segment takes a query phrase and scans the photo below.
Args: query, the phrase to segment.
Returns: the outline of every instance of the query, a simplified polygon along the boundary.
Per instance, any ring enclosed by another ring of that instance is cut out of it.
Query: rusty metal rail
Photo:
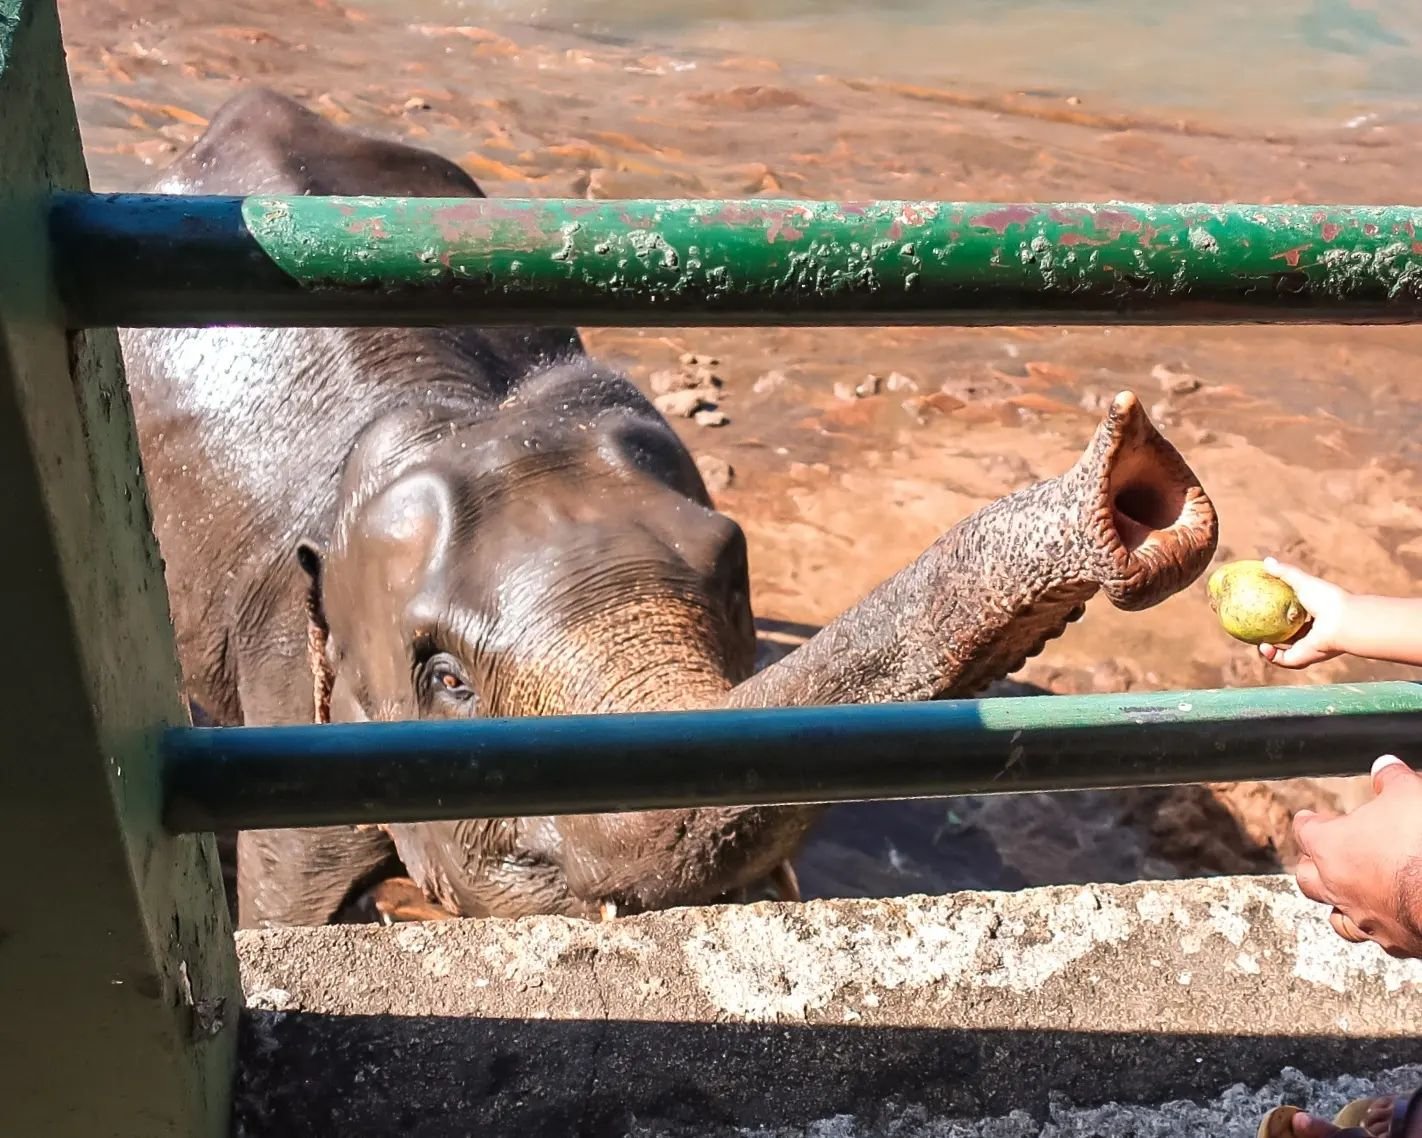
[[[213,198],[65,193],[54,198],[50,228],[70,327],[210,325],[310,326],[570,323],[596,325],[953,325],[1127,323],[1393,323],[1422,321],[1422,208],[1320,206],[751,201],[606,201],[277,197]]]

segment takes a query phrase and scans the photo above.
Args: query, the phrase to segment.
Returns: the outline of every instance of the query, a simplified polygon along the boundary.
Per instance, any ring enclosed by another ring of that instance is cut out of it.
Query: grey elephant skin
[[[187,694],[199,720],[221,725],[310,723],[325,702],[335,722],[927,700],[968,696],[1015,670],[1065,628],[1099,590],[1121,609],[1146,609],[1191,584],[1211,560],[1218,536],[1214,509],[1196,477],[1128,391],[1118,396],[1072,469],[989,505],[950,528],[926,552],[784,659],[753,675],[754,638],[744,533],[715,509],[689,452],[628,379],[588,355],[575,328],[430,329],[130,329],[122,337]],[[240,924],[313,924],[345,919],[388,881],[407,881],[408,895],[379,910],[424,916],[612,915],[740,897],[768,881],[793,896],[789,862],[818,814],[816,808],[723,808],[248,832],[237,839],[236,889]],[[340,130],[283,96],[253,88],[225,103],[201,137],[148,187],[158,193],[483,197],[469,175],[437,154]]]

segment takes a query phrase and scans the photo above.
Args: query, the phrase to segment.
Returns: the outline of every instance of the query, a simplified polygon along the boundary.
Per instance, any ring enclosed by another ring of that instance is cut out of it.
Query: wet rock
[[[705,403],[714,403],[719,396],[718,389],[723,386],[723,381],[711,368],[716,362],[712,357],[702,357],[689,352],[681,356],[681,367],[656,370],[649,376],[648,383],[654,397],[689,390],[697,390]]]
[[[584,197],[589,200],[609,200],[642,198],[691,197],[707,196],[709,190],[699,179],[670,169],[643,171],[639,170],[611,169],[599,166],[588,170],[585,181],[581,175],[573,182],[574,196]]]
[[[653,403],[657,410],[669,418],[689,418],[701,413],[706,404],[701,392],[694,389],[681,389],[666,392],[655,397]]]
[[[855,396],[862,398],[877,396],[884,388],[884,378],[876,374],[870,374],[859,384],[855,388]]]
[[[742,192],[746,194],[767,193],[780,193],[783,189],[783,178],[763,163],[757,163],[743,168],[745,180],[742,186]]]
[[[987,376],[953,376],[941,382],[939,390],[967,402],[977,402],[996,399],[1001,400],[1020,394],[1022,390],[1021,384],[1002,372],[995,371]]]
[[[734,469],[728,461],[716,455],[703,454],[696,457],[695,461],[708,490],[713,494],[726,489],[733,484],[735,474]]]
[[[725,425],[730,421],[724,412],[714,407],[695,411],[693,418],[696,424],[703,427],[719,427]]]
[[[888,376],[885,382],[885,388],[892,393],[908,392],[915,393],[919,391],[919,386],[913,379],[902,373],[895,371]]]
[[[925,423],[929,414],[945,414],[962,409],[967,405],[964,401],[946,392],[940,391],[924,396],[914,396],[902,402],[901,406],[908,415],[920,424]]]
[[[748,111],[781,110],[810,107],[812,103],[798,92],[788,88],[765,85],[748,85],[733,88],[729,90],[709,91],[688,96],[690,100],[708,106],[733,110]]]
[[[1244,687],[1272,686],[1280,682],[1280,670],[1269,664],[1254,650],[1236,652],[1229,656],[1220,668],[1220,679],[1216,686],[1229,688]]]
[[[981,462],[984,472],[1001,484],[1004,493],[1008,493],[1022,488],[1038,480],[1039,476],[1028,461],[1020,455],[1009,453],[1002,453],[984,457]]]
[[[1094,414],[1104,414],[1110,403],[1110,397],[1100,389],[1094,388],[1087,388],[1080,396],[1079,405],[1085,410]]]
[[[1413,575],[1422,575],[1422,537],[1415,537],[1398,545],[1396,552],[1396,556],[1399,562]]]
[[[1157,426],[1169,426],[1178,425],[1180,418],[1178,409],[1167,399],[1156,402],[1150,409],[1150,418]]]
[[[653,372],[649,377],[649,386],[654,395],[658,396],[694,388],[698,386],[694,378],[684,371],[679,369],[664,369]]]
[[[175,123],[160,127],[158,133],[162,136],[175,142],[180,146],[186,147],[195,141],[200,133],[200,129],[185,123]]]
[[[1131,691],[1135,684],[1135,677],[1129,668],[1114,660],[1108,660],[1096,665],[1092,672],[1092,690],[1097,693],[1118,693]]]
[[[912,395],[901,403],[905,414],[920,424],[929,421],[929,414],[947,415],[968,406],[959,398],[944,391],[935,391],[928,395]]]
[[[177,144],[167,138],[150,138],[131,145],[131,152],[147,166],[151,166],[169,161],[179,148]]]
[[[1194,393],[1201,388],[1202,382],[1199,378],[1178,365],[1157,364],[1151,371],[1151,375],[1169,397]]]
[[[1023,363],[1022,372],[1024,377],[1043,384],[1067,387],[1073,386],[1079,382],[1080,372],[1075,368],[1051,361],[1039,360],[1030,360]]]
[[[760,376],[753,384],[752,391],[756,394],[766,394],[778,389],[788,382],[788,377],[781,370],[771,370]]]

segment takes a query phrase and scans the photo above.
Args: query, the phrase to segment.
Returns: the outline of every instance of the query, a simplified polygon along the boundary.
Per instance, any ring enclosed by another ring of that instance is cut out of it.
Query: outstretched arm
[[[1422,667],[1422,599],[1389,597],[1350,593],[1338,586],[1270,558],[1265,561],[1266,570],[1290,586],[1312,619],[1303,636],[1289,645],[1260,645],[1261,655],[1281,668],[1300,669],[1345,654],[1373,660]]]

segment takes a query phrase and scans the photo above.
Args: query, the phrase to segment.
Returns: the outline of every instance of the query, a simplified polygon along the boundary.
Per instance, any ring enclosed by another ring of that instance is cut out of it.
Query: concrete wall
[[[800,1133],[977,1133],[946,1120],[999,1118],[986,1133],[1037,1133],[1055,1109],[1217,1096],[1236,1083],[1258,1087],[1288,1066],[1311,1077],[1370,1072],[1422,1061],[1422,962],[1394,961],[1372,947],[1342,943],[1286,878],[1230,878],[1205,881],[1046,889],[1020,893],[684,910],[598,925],[560,919],[246,932],[238,937],[247,1002],[237,1132],[246,1136],[309,1133],[460,1135],[728,1133],[761,1127]]]

